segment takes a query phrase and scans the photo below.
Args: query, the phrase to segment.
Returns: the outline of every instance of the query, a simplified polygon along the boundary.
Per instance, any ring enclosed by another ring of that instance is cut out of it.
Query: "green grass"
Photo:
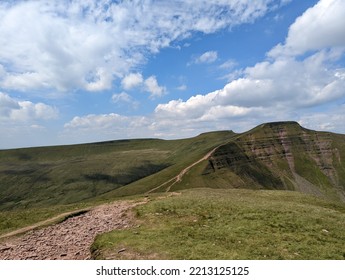
[[[89,144],[7,150],[0,151],[0,210],[11,210],[44,207],[55,205],[65,205],[108,196],[113,198],[141,193],[155,186],[155,184],[164,181],[169,176],[190,162],[201,157],[211,148],[232,136],[233,132],[214,132],[187,139],[169,141],[156,139],[123,140]],[[148,180],[129,187],[133,182],[138,182],[148,176]],[[149,176],[159,172],[160,176]]]
[[[0,161],[0,210],[34,207],[44,207],[53,205],[74,203],[98,196],[161,170],[172,164],[169,158],[170,150],[154,149],[155,141],[151,140],[151,150],[144,146],[148,144],[135,141],[130,145],[125,145],[121,142],[117,143],[104,143],[102,149],[96,145],[86,145],[84,152],[80,146],[75,146],[76,151],[70,147],[61,147],[57,149],[45,148],[46,152],[40,154],[41,147],[36,154],[31,150],[25,151],[27,157],[23,159],[24,150],[17,154],[12,151],[2,151]]]
[[[224,131],[204,134],[194,138],[167,141],[155,139],[131,140],[124,140],[99,143],[66,146],[20,149],[0,151],[0,235],[47,219],[65,212],[116,200],[117,199],[143,193],[159,184],[171,176],[175,176],[188,163],[200,158],[212,148],[233,135],[233,133]],[[189,156],[185,157],[189,150]]]
[[[294,180],[294,172],[310,182],[305,187],[317,188],[329,200],[338,201],[342,190],[345,186],[345,154],[344,135],[309,131],[293,123],[264,124],[240,135],[229,131],[222,131],[202,134],[196,137],[178,140],[138,139],[76,145],[6,150],[0,151],[0,234],[29,225],[73,209],[79,209],[86,204],[91,206],[130,196],[144,194],[177,175],[183,169],[201,158],[212,149],[221,145],[218,159],[229,163],[222,168],[212,171],[209,160],[201,162],[187,172],[180,182],[173,185],[171,191],[200,188],[229,189],[225,190],[203,191],[197,190],[184,193],[183,197],[154,202],[138,210],[138,215],[148,222],[144,227],[149,233],[146,238],[161,236],[160,231],[168,235],[175,235],[183,239],[183,233],[188,237],[183,245],[188,247],[204,233],[211,236],[214,229],[216,236],[223,236],[224,242],[217,241],[211,244],[202,239],[196,246],[200,249],[193,253],[186,252],[182,254],[157,247],[152,255],[170,258],[183,258],[183,254],[191,258],[196,258],[200,255],[207,258],[255,258],[304,258],[303,252],[308,252],[310,242],[331,236],[334,232],[327,229],[327,211],[337,204],[328,204],[323,208],[321,201],[306,197],[303,202],[307,204],[303,209],[303,203],[297,203],[303,195],[287,192],[246,192],[230,190],[234,188],[263,189],[283,189],[294,190],[298,182]],[[312,217],[316,208],[322,214],[321,224],[324,230],[319,237],[311,235],[314,239],[304,242],[305,249],[297,247],[299,241],[294,239],[288,220],[292,220],[307,233],[298,232],[297,236],[307,236],[314,228],[307,228],[303,223],[316,226]],[[221,218],[205,220],[204,224],[190,222],[191,217],[202,217],[197,209],[207,209],[215,218],[218,211]],[[267,238],[261,234],[257,245],[260,251],[251,251],[247,240],[256,232],[267,233]],[[283,133],[293,156],[295,170],[292,170],[285,156],[285,148],[281,140]],[[276,240],[277,251],[273,254],[270,248],[270,255],[262,248],[271,239]],[[154,248],[152,246],[129,244],[142,255]],[[340,221],[336,221],[332,215],[328,217],[331,225],[343,226],[343,216],[336,212]],[[158,206],[173,207],[175,214],[149,208]],[[169,218],[164,225],[160,223],[160,217],[164,222],[168,213],[175,224],[168,228]],[[245,223],[249,218],[241,212],[252,214],[252,223]],[[181,231],[182,237],[177,229],[187,227],[191,232]],[[241,228],[241,224],[245,231],[235,231],[231,225]],[[165,185],[155,192],[164,192],[169,185]],[[166,239],[177,247],[180,241]],[[330,257],[341,258],[341,254],[330,253]],[[327,169],[335,172],[331,177],[326,174]],[[160,226],[158,228],[148,229],[149,224]],[[226,212],[228,208],[227,203],[232,205],[231,212]],[[286,240],[279,240],[278,236],[285,236]],[[328,258],[326,253],[319,254],[324,258]],[[278,223],[279,218],[283,221],[283,226]],[[271,226],[266,225],[271,221],[275,221]],[[244,243],[249,249],[243,250]],[[223,234],[221,224],[225,225]],[[303,215],[299,216],[298,211],[302,211]],[[281,233],[287,227],[287,233]],[[148,211],[155,211],[153,216]],[[236,242],[237,236],[242,238]],[[329,242],[325,248],[331,247]],[[244,200],[244,205],[238,202]]]
[[[198,137],[180,140],[174,140],[166,141],[166,144],[170,145],[172,150],[171,159],[172,165],[161,171],[150,175],[125,186],[118,188],[99,197],[103,198],[108,198],[108,199],[126,196],[146,193],[148,191],[156,187],[174,177],[187,166],[193,163],[201,158],[211,150],[216,147],[230,140],[235,134],[230,131],[218,131],[220,132],[205,133],[198,136]],[[167,186],[163,186],[165,187],[156,192],[164,191]]]
[[[154,199],[149,203],[136,208],[136,213],[140,225],[129,230],[115,231],[98,236],[92,247],[93,257],[100,259],[248,259],[345,259],[345,206],[295,192],[279,191],[194,189],[183,191],[181,195],[163,199]],[[117,253],[121,248],[126,248],[125,253]]]

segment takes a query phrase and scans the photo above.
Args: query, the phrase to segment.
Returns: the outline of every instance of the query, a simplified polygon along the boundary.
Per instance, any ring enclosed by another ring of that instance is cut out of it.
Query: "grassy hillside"
[[[345,179],[345,135],[312,131],[301,127],[295,122],[266,123],[239,135],[229,131],[205,133],[193,138],[177,140],[143,139],[112,141],[77,145],[6,150],[0,151],[0,235],[63,213],[93,206],[125,197],[148,195],[152,201],[136,209],[140,227],[124,231],[108,233],[99,237],[92,247],[94,258],[120,258],[214,259],[344,259],[345,255],[343,226],[345,221]],[[159,200],[167,192],[182,191],[182,195]],[[118,250],[125,247],[127,251],[117,254]]]
[[[222,131],[202,134],[196,137],[178,140],[145,139],[112,141],[77,145],[6,150],[0,151],[0,232],[18,228],[62,212],[84,207],[85,203],[92,205],[132,195],[143,194],[152,191],[156,192],[175,191],[199,187],[222,189],[240,188],[251,189],[293,190],[314,195],[334,201],[345,201],[345,135],[313,131],[302,128],[295,122],[263,124],[245,133],[237,134],[230,131]],[[199,160],[216,147],[209,158],[190,168],[178,181],[163,185],[163,183],[175,177],[184,169]]]
[[[301,127],[296,122],[266,123],[240,135],[229,131],[205,133],[193,138],[177,140],[143,139],[114,141],[77,145],[6,150],[0,151],[0,210],[23,209],[35,207],[44,207],[98,200],[109,200],[120,197],[145,193],[153,190],[160,192],[197,187],[294,190],[334,200],[345,200],[345,136],[336,134],[308,130]],[[218,147],[208,159],[190,169],[179,182],[173,185],[171,189],[168,185],[159,186],[176,175],[189,165],[198,160],[215,147]]]
[[[163,199],[152,198],[151,202],[136,208],[136,215],[139,220],[138,225],[131,229],[107,233],[98,237],[92,247],[93,256],[97,259],[345,259],[345,233],[343,229],[345,222],[345,205],[328,202],[315,197],[295,192],[258,190],[236,190],[194,189],[181,192],[182,194]],[[125,251],[118,253],[124,247]]]
[[[0,210],[23,209],[35,207],[46,207],[54,205],[64,205],[99,198],[103,193],[103,197],[116,197],[143,192],[147,189],[152,188],[168,176],[195,159],[202,156],[212,148],[230,138],[234,133],[227,131],[222,132],[206,133],[194,138],[168,141],[156,139],[124,140],[88,144],[64,146],[6,150],[0,151]],[[144,186],[134,185],[128,188],[121,188],[148,176],[150,181],[144,181]],[[162,172],[164,171],[158,180],[150,175]]]

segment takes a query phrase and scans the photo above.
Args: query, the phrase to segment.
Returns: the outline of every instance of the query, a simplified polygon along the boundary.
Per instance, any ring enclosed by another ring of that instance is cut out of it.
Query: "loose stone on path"
[[[126,201],[121,201],[113,204],[103,205],[78,216],[72,217],[66,220],[61,223],[37,230],[33,230],[20,237],[12,238],[0,244],[0,259],[4,260],[8,259],[13,260],[27,260],[31,259],[36,260],[59,259],[78,260],[91,259],[90,247],[97,235],[106,232],[116,229],[121,229],[128,228],[131,224],[130,218],[126,215],[127,211],[137,204]]]

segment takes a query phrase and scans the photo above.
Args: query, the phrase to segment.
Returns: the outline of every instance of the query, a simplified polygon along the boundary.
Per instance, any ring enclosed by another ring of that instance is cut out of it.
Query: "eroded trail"
[[[182,170],[181,170],[179,174],[172,178],[166,181],[160,185],[148,191],[147,194],[151,193],[161,188],[166,185],[167,185],[166,192],[170,192],[172,186],[181,181],[183,176],[192,168],[196,165],[203,161],[207,160],[214,152],[217,148],[218,149],[221,145],[216,147],[210,151],[204,156],[198,160],[194,162]]]
[[[116,229],[122,229],[130,227],[132,222],[131,215],[128,210],[139,204],[145,203],[145,201],[135,203],[128,201],[121,201],[114,203],[100,206],[78,216],[72,217],[58,224],[50,226],[40,229],[31,231],[22,236],[9,239],[0,243],[0,259],[4,260],[8,259],[23,260],[32,259],[37,260],[56,259],[81,260],[90,258],[90,247],[96,235]]]

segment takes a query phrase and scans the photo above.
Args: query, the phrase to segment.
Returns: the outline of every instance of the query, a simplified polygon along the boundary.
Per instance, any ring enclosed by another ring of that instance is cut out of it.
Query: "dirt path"
[[[6,238],[25,233],[32,230],[36,229],[40,227],[55,223],[56,222],[69,216],[77,216],[79,212],[80,213],[84,213],[90,210],[90,208],[85,208],[85,209],[67,212],[61,214],[43,221],[39,222],[34,224],[8,233],[0,236],[0,241],[1,243],[2,239]]]
[[[70,218],[58,224],[46,227],[41,229],[33,230],[20,237],[14,237],[5,240],[0,243],[0,260],[4,260],[8,259],[17,260],[24,259],[22,260],[32,259],[36,260],[55,259],[81,260],[90,258],[90,247],[96,235],[116,229],[121,229],[130,227],[132,222],[131,215],[128,210],[137,205],[145,203],[145,201],[135,203],[128,201],[120,201],[115,203],[99,206],[85,213]],[[47,223],[47,221],[41,223]]]
[[[191,164],[182,170],[179,174],[163,183],[160,185],[148,191],[147,194],[151,193],[159,189],[165,185],[168,185],[167,189],[166,187],[166,192],[168,192],[170,191],[172,186],[177,183],[181,181],[183,176],[193,167],[203,161],[208,159],[216,149],[218,149],[221,145],[216,147],[209,152],[203,157],[195,162]],[[170,185],[167,184],[171,183],[170,184]]]

